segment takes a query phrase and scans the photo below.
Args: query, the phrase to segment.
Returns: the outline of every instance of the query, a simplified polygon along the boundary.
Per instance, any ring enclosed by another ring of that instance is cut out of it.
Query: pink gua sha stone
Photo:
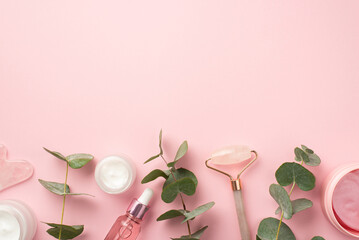
[[[333,195],[333,208],[336,217],[338,221],[343,227],[351,229],[359,232],[359,170],[355,170],[345,175],[338,183],[335,188]]]
[[[24,181],[28,179],[32,176],[34,169],[33,171],[33,166],[28,162],[24,160],[9,161],[5,160],[7,159],[7,150],[5,146],[1,144],[0,145],[0,191],[1,191],[14,185]]]
[[[247,146],[240,145],[236,146],[231,146],[222,148],[212,153],[211,158],[212,163],[218,165],[227,165],[236,164],[243,161],[247,160],[251,158],[251,149]]]

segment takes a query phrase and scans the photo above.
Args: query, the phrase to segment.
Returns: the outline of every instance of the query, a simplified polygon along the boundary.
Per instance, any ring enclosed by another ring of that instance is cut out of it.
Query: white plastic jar
[[[17,200],[0,200],[0,240],[31,240],[33,239],[37,229],[37,220],[32,210],[25,204]]]
[[[129,189],[132,185],[136,177],[136,170],[132,161],[128,156],[122,154],[120,155],[112,155],[105,158],[100,161],[97,165],[95,171],[95,179],[99,187],[105,192],[111,194],[119,194],[124,192]]]

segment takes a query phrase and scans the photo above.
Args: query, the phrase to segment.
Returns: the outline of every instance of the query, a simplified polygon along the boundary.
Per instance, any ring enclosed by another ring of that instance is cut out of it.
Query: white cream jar
[[[98,185],[104,192],[111,194],[118,194],[124,192],[129,189],[132,185],[135,179],[136,175],[136,170],[132,161],[128,156],[122,155],[113,155],[105,158],[100,161],[97,165],[95,171],[95,178]]]
[[[37,220],[32,210],[25,204],[19,201],[15,200],[0,200],[0,240],[32,240],[36,232],[37,226]]]

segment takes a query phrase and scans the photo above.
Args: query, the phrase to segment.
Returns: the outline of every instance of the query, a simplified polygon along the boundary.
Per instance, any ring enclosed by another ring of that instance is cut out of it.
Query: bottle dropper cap
[[[153,190],[149,188],[148,188],[146,189],[145,189],[141,196],[137,199],[134,199],[131,203],[127,211],[129,213],[133,216],[139,219],[143,219],[143,218],[145,214],[149,209],[148,204],[150,201],[153,195]]]
[[[153,190],[149,188],[146,188],[142,194],[138,199],[138,202],[142,203],[142,204],[147,206],[149,203],[153,195]]]

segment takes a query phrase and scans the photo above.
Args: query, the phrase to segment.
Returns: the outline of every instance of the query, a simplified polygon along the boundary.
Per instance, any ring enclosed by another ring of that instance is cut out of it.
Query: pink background
[[[55,159],[42,150],[42,146],[68,154],[76,152],[91,152],[97,159],[82,170],[70,170],[69,183],[73,191],[93,193],[97,198],[79,197],[69,198],[66,204],[65,224],[85,224],[85,234],[77,239],[96,240],[103,239],[116,217],[124,212],[131,199],[139,195],[145,187],[138,182],[153,168],[164,166],[160,160],[144,166],[143,160],[158,152],[157,138],[160,128],[164,129],[164,147],[167,158],[172,159],[180,143],[187,138],[190,151],[181,164],[193,170],[198,176],[199,184],[196,196],[185,199],[190,208],[212,200],[216,202],[215,208],[192,223],[192,228],[209,225],[203,240],[240,239],[231,191],[227,178],[205,168],[204,162],[215,148],[232,144],[246,144],[258,151],[260,159],[243,177],[244,192],[248,217],[253,236],[261,219],[274,215],[277,206],[268,193],[268,186],[275,181],[274,172],[281,163],[293,160],[293,148],[303,143],[314,149],[322,157],[322,166],[312,169],[317,177],[317,189],[307,193],[296,190],[292,196],[313,198],[314,207],[288,221],[298,239],[309,239],[315,235],[321,235],[330,240],[353,239],[341,234],[327,221],[320,208],[320,188],[325,176],[334,168],[346,162],[357,161],[359,137],[359,0],[248,1],[190,0],[103,1],[1,0],[0,5],[0,142],[8,146],[10,159],[28,159],[35,167],[35,174],[29,181],[0,193],[0,200],[13,198],[25,201],[34,209],[40,221],[60,221],[61,198],[49,193],[38,184],[37,178],[63,182],[65,168],[64,163]],[[107,155],[121,152],[133,157],[137,167],[138,177],[133,188],[123,195],[113,196],[103,193],[96,185],[93,175],[96,162]],[[168,205],[160,201],[160,182],[149,184],[156,192],[151,211],[144,223],[140,239],[167,239],[186,233],[186,227],[177,221],[156,223],[155,218],[168,209],[181,207],[179,201]],[[36,239],[51,239],[45,232],[46,226],[40,222]]]

